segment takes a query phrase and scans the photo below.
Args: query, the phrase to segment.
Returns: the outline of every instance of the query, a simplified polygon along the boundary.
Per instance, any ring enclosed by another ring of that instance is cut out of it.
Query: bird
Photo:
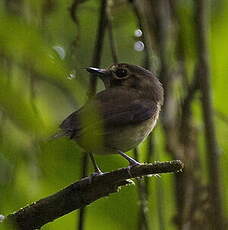
[[[111,154],[119,154],[129,161],[129,167],[139,165],[140,163],[125,153],[134,148],[139,144],[151,133],[157,122],[162,104],[163,106],[164,91],[161,83],[154,73],[140,66],[124,63],[113,64],[105,69],[91,67],[85,68],[93,77],[99,77],[104,83],[104,90],[94,95],[78,110],[72,113],[64,119],[60,126],[61,131],[56,136],[65,136],[77,142],[90,156],[96,172],[101,173],[101,172],[94,159],[93,154],[100,154],[104,155]]]

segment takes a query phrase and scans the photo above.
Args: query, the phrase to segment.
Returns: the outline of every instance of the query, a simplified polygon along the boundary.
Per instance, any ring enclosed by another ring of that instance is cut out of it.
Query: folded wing
[[[144,121],[156,115],[158,111],[158,106],[155,102],[145,99],[141,99],[137,93],[133,90],[126,91],[126,89],[122,88],[115,88],[111,89],[105,90],[98,94],[81,108],[81,109],[69,115],[62,123],[60,127],[65,133],[65,135],[71,138],[79,136],[87,130],[92,130],[96,133],[96,128],[100,123],[104,129],[102,133],[110,133],[112,127],[122,126],[126,126],[132,124],[136,124]],[[85,123],[85,118],[85,117],[88,119]],[[92,118],[96,117],[96,119]]]

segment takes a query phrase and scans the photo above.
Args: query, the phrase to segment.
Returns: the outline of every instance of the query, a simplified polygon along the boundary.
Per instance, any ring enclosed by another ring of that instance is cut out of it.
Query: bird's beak
[[[102,69],[91,67],[87,67],[86,70],[92,74],[97,75],[103,82],[105,86],[105,88],[109,88],[110,86],[110,76],[112,75],[111,71],[106,69]]]
[[[107,69],[102,69],[91,67],[87,67],[86,70],[91,73],[94,74],[101,75],[105,75],[110,71],[105,70]]]

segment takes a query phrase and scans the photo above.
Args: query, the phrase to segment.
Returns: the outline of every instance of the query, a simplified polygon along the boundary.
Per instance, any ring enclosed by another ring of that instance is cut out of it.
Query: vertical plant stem
[[[35,92],[36,80],[34,75],[31,70],[30,72],[29,70],[30,80],[30,103],[34,111],[38,116],[39,114],[38,109],[35,102],[36,98],[36,90]]]
[[[87,176],[88,172],[88,155],[86,152],[83,156],[82,160],[81,160],[83,168],[82,166],[81,170],[81,177],[83,178]],[[83,230],[84,228],[85,220],[84,222],[85,216],[85,207],[84,207],[79,210],[79,219],[77,229],[79,230]]]
[[[170,7],[168,1],[164,0],[158,1],[151,1],[150,6],[154,21],[154,25],[153,26],[155,34],[155,40],[158,51],[159,58],[160,60],[160,64],[159,77],[163,85],[165,94],[164,103],[162,110],[161,119],[165,133],[166,139],[168,139],[168,130],[170,130],[170,124],[174,125],[174,119],[175,113],[170,112],[173,107],[173,103],[175,103],[175,98],[174,100],[172,91],[173,83],[173,78],[170,77],[169,70],[168,48],[170,41],[169,42],[170,36],[170,30],[169,32],[170,24]],[[165,217],[163,205],[164,204],[163,185],[161,179],[158,180],[156,184],[157,202],[158,215],[159,229],[164,230],[165,228],[165,222],[164,217]],[[151,148],[154,148],[153,144]],[[151,23],[148,25],[152,25]],[[153,142],[153,140],[150,141]]]
[[[106,25],[107,25],[107,1],[109,0],[102,0],[101,2],[99,18],[97,31],[96,32],[96,37],[92,59],[92,66],[99,67],[101,62],[102,50],[104,41]],[[93,96],[96,92],[97,79],[96,77],[91,75],[90,80],[90,84],[89,88],[88,95],[89,98]],[[80,208],[78,230],[84,230],[85,214],[86,209],[82,208],[81,210]],[[83,160],[82,167],[87,169],[88,165],[88,160]]]
[[[138,230],[147,230],[149,229],[148,212],[148,197],[146,185],[148,185],[141,179],[137,179],[137,185],[139,202],[140,206],[139,204],[138,219]],[[137,161],[138,161],[138,150],[136,147],[134,150],[134,156]]]
[[[150,229],[149,216],[148,199],[149,195],[149,180],[146,176],[143,181],[138,180],[138,194],[140,207],[139,207],[138,228],[140,230],[148,230]],[[146,35],[146,30],[144,20],[144,16],[142,12],[142,8],[140,11],[139,5],[140,6],[138,1],[134,0],[132,1],[132,5],[133,9],[136,19],[138,28],[142,31],[142,36],[140,37],[142,41],[144,44],[144,56],[143,65],[146,69],[150,69],[151,65],[150,60],[150,54],[148,41]],[[153,144],[152,135],[149,135],[148,140],[148,144],[146,154],[146,162],[151,162],[153,153]],[[138,150],[136,149],[134,150],[135,156],[137,159],[138,157]]]
[[[140,12],[139,5],[136,0],[133,0],[132,3],[133,10],[136,17],[137,22],[138,26],[138,27],[142,32],[142,34],[141,39],[144,44],[144,62],[143,64],[145,68],[150,69],[151,65],[150,60],[150,56],[149,43],[147,38],[146,40],[146,32],[147,32],[145,28],[145,24],[143,18],[143,14]]]
[[[156,198],[157,204],[158,216],[159,226],[159,230],[163,230],[167,229],[165,227],[164,215],[165,216],[163,211],[164,205],[163,206],[164,202],[163,201],[164,197],[163,190],[163,186],[161,178],[157,178],[156,185],[156,192],[157,196],[156,194],[157,200]]]
[[[109,40],[110,46],[112,57],[114,63],[118,63],[118,57],[117,53],[116,42],[114,38],[113,29],[112,20],[111,9],[112,1],[110,0],[108,0],[107,11],[108,30]]]
[[[211,76],[209,64],[208,32],[208,27],[209,19],[208,15],[209,11],[209,1],[203,0],[195,1],[196,13],[196,22],[198,53],[198,76],[200,80],[200,88],[202,96],[201,98],[203,118],[204,122],[206,145],[208,155],[207,160],[208,158],[209,181],[210,195],[212,207],[211,214],[211,229],[223,229],[222,205],[221,204],[220,178],[219,171],[219,158],[218,147],[216,137],[214,118],[214,114],[212,105],[211,84]]]
[[[94,50],[92,58],[92,66],[97,67],[99,67],[101,60],[102,50],[104,41],[106,25],[107,25],[107,0],[102,0],[101,3],[99,19],[99,25],[97,30],[96,39],[94,46]],[[90,80],[89,97],[90,97],[96,93],[97,78],[91,75]]]

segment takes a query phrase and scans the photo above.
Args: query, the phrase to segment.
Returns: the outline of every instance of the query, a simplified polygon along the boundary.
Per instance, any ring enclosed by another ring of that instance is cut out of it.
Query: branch
[[[31,204],[7,216],[6,221],[15,225],[16,229],[21,230],[30,230],[40,228],[45,224],[75,210],[85,206],[101,198],[118,191],[118,187],[131,183],[127,179],[145,176],[153,174],[175,172],[182,170],[184,166],[182,162],[178,160],[173,161],[163,162],[158,162],[151,164],[144,164],[130,168],[123,168],[96,176],[84,178],[72,184],[60,191],[52,195]]]

